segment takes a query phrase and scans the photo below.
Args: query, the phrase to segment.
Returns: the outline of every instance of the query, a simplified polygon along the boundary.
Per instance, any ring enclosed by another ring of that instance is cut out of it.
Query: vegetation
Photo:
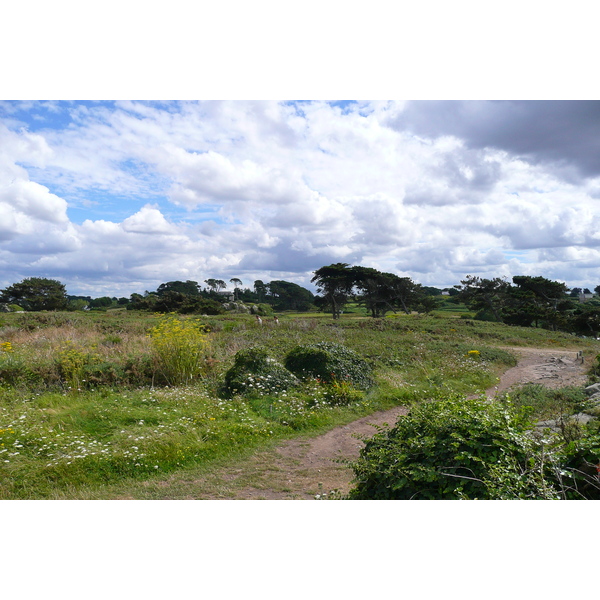
[[[483,279],[469,275],[457,288],[459,292],[456,298],[476,313],[475,319],[488,320],[526,327],[541,327],[555,331],[567,331],[582,335],[590,335],[597,337],[600,332],[600,307],[595,300],[586,304],[573,300],[573,293],[569,294],[565,284],[540,277],[524,276],[514,276],[511,284],[505,278]]]
[[[576,349],[595,355],[600,349],[595,333],[600,321],[600,307],[593,299],[583,304],[568,297],[565,286],[542,278],[516,277],[513,281],[468,279],[448,294],[378,270],[339,263],[314,271],[320,296],[288,281],[254,282],[251,290],[232,277],[233,293],[224,293],[225,281],[208,278],[204,289],[195,281],[171,281],[131,298],[67,296],[62,283],[33,277],[1,291],[0,301],[7,312],[0,313],[0,498],[108,498],[143,490],[136,482],[236,461],[248,453],[294,435],[311,435],[393,405],[411,406],[411,415],[389,432],[381,431],[368,445],[356,468],[357,486],[351,497],[554,498],[595,498],[596,488],[590,469],[600,462],[600,445],[595,425],[566,424],[559,433],[542,440],[532,435],[530,419],[559,419],[580,409],[587,400],[580,389],[550,390],[527,385],[499,403],[467,399],[493,386],[499,373],[517,362],[507,347],[529,345]],[[600,380],[600,363],[592,364],[591,380]],[[261,326],[254,315],[273,316],[277,310],[281,320],[264,319]]]
[[[0,303],[15,304],[24,309],[32,311],[51,310],[57,310],[66,309],[68,302],[65,286],[58,281],[44,278],[32,277],[7,287],[0,294]]]
[[[330,319],[298,313],[282,315],[279,327],[269,322],[259,326],[251,314],[228,314],[203,317],[164,315],[121,309],[108,311],[5,313],[0,318],[0,498],[108,498],[134,494],[145,497],[143,481],[239,460],[254,449],[268,447],[278,440],[300,434],[311,435],[393,405],[419,406],[442,395],[475,394],[493,385],[499,372],[516,363],[513,354],[495,345],[530,345],[554,347],[574,347],[596,353],[599,343],[556,332],[462,319],[453,316],[393,315],[381,320],[350,313],[332,323]],[[333,369],[296,379],[285,366],[303,354],[297,349],[311,349],[307,357],[325,350],[333,357]],[[587,440],[572,450],[569,460],[589,459],[595,450]]]
[[[253,395],[257,394],[261,395],[265,393],[274,394],[285,392],[290,388],[296,386],[299,382],[297,378],[279,363],[269,356],[265,349],[252,347],[237,352],[234,359],[234,365],[225,373],[223,393],[229,397],[239,394]]]
[[[500,400],[468,399],[453,394],[440,399],[416,406],[391,429],[381,431],[366,443],[359,460],[353,464],[357,483],[348,496],[353,499],[600,499],[600,488],[596,468],[600,460],[600,438],[597,427],[565,436],[533,431],[533,423],[529,418],[533,411],[529,406],[514,407],[508,396]]]
[[[355,386],[362,389],[367,389],[374,384],[371,376],[372,368],[367,362],[354,352],[337,343],[321,342],[313,345],[296,346],[285,358],[285,366],[299,377],[304,379],[313,378],[329,383],[343,382],[348,385]]]

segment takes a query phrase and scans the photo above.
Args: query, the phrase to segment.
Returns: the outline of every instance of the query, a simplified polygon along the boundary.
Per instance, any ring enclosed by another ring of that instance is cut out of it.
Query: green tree
[[[280,280],[270,281],[267,287],[271,295],[274,308],[281,311],[286,310],[291,310],[303,312],[310,310],[313,306],[314,295],[308,290],[294,283]]]
[[[571,306],[570,302],[565,302],[568,291],[567,286],[563,283],[550,280],[540,276],[513,276],[513,282],[517,287],[512,289],[512,296],[513,300],[511,310],[512,314],[518,318],[522,315],[526,315],[530,323],[518,322],[514,324],[532,325],[539,326],[542,322],[544,327],[554,330],[561,328],[565,321],[564,314]],[[505,318],[505,322],[514,322]]]
[[[206,280],[205,281],[205,282],[213,292],[218,292],[226,287],[226,283],[222,280],[211,278]]]
[[[157,289],[157,294],[160,296],[170,292],[177,292],[189,296],[196,297],[200,296],[200,291],[199,284],[195,281],[188,280],[186,281],[173,281],[160,284]]]
[[[257,296],[257,299],[259,303],[264,301],[268,290],[266,286],[262,280],[255,280],[254,283],[254,291]]]
[[[504,278],[484,279],[474,276],[468,275],[466,279],[461,281],[461,286],[456,286],[459,291],[458,298],[471,310],[488,312],[492,314],[495,321],[503,322],[503,309],[508,304],[510,296],[510,283]]]
[[[68,300],[65,287],[60,281],[43,278],[31,277],[7,287],[0,294],[0,302],[12,304],[17,304],[26,310],[30,311],[53,310],[63,310],[67,308],[68,304]]]
[[[244,283],[238,278],[231,278],[229,283],[233,283],[234,287],[234,299],[238,301],[239,297],[238,286],[240,286]]]
[[[347,263],[336,263],[331,265],[322,267],[314,272],[314,276],[310,281],[316,284],[317,290],[322,297],[322,306],[331,310],[334,319],[339,319],[341,312],[351,296],[353,290],[355,278],[355,274]]]
[[[89,302],[89,308],[106,308],[112,306],[113,300],[109,296],[99,297],[100,298],[91,299]]]

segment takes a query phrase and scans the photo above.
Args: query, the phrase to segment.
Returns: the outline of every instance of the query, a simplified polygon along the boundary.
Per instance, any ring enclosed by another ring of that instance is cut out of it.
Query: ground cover
[[[103,313],[30,313],[1,316],[0,330],[0,498],[127,497],[127,491],[167,477],[186,478],[242,459],[281,440],[316,434],[378,411],[425,400],[437,389],[463,393],[477,393],[494,384],[499,373],[515,364],[514,354],[498,346],[580,347],[590,355],[598,351],[596,340],[582,340],[568,335],[449,317],[397,316],[375,320],[353,316],[336,321],[308,315],[280,315],[280,326],[266,320],[261,327],[250,314],[183,318],[182,322],[202,326],[202,367],[186,384],[170,383],[152,336],[163,317],[131,311],[110,311]],[[260,390],[227,398],[218,393],[238,351],[259,346],[281,364],[295,347],[323,342],[340,344],[364,358],[372,366],[375,387],[353,394],[351,403],[341,403],[332,385],[306,380],[299,387],[277,394]]]

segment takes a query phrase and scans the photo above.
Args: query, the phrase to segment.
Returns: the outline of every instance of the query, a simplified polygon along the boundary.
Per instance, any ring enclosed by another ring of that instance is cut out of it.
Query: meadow
[[[261,327],[250,314],[230,314],[212,317],[164,315],[119,310],[76,312],[3,313],[0,317],[0,499],[107,499],[127,496],[130,489],[139,489],[144,482],[193,472],[195,476],[241,460],[257,450],[273,447],[277,442],[301,435],[315,435],[379,410],[426,401],[446,393],[477,394],[494,385],[499,374],[516,363],[516,356],[505,348],[523,346],[573,348],[595,357],[600,350],[599,342],[562,333],[471,320],[466,313],[442,311],[429,315],[393,315],[376,320],[354,311],[333,322],[330,315],[315,313],[281,313],[279,325],[266,318]],[[322,342],[338,343],[366,360],[373,369],[374,386],[361,391],[342,381],[303,380],[300,385],[279,390],[258,378],[241,394],[224,394],[223,382],[239,351],[259,347],[280,364],[296,346]]]

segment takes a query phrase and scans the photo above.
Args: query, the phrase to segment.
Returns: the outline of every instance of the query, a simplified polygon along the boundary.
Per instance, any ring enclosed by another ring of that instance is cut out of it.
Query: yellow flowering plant
[[[187,385],[202,374],[207,363],[208,338],[202,325],[196,321],[188,320],[183,321],[174,316],[166,316],[160,319],[160,323],[150,330],[151,343],[161,371],[169,385]]]
[[[85,374],[85,366],[97,360],[97,355],[93,353],[85,351],[69,339],[58,353],[58,362],[61,375],[65,380],[72,391],[77,391],[81,389]]]

